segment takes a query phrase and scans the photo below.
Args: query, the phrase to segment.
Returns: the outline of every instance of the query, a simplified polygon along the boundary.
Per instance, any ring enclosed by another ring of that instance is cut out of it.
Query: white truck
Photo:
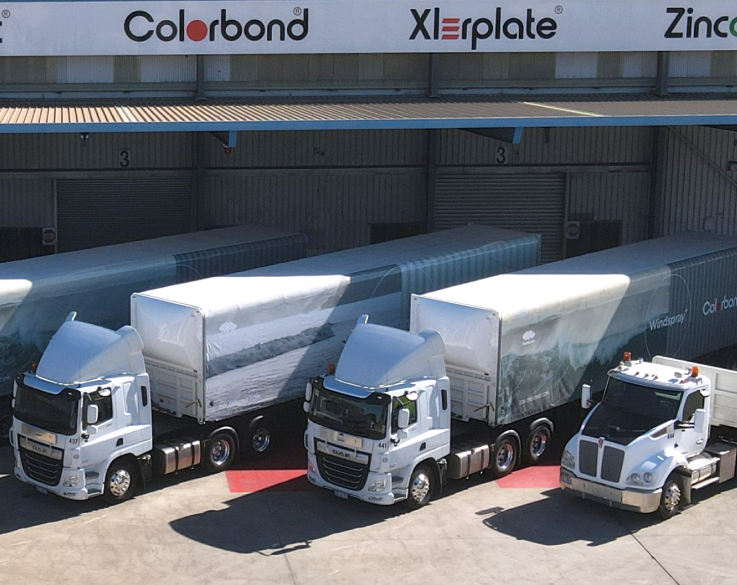
[[[691,505],[693,491],[734,478],[737,453],[737,372],[658,356],[650,362],[633,359],[625,352],[623,361],[610,371],[603,398],[588,415],[577,434],[570,439],[563,454],[560,475],[560,486],[565,491],[615,507],[643,513],[657,512],[664,520],[673,517],[681,506]],[[582,407],[591,408],[590,387],[585,386],[582,393]]]
[[[365,310],[375,310],[391,325],[401,326],[407,319],[410,293],[431,290],[438,286],[537,264],[541,237],[484,226],[460,228],[134,294],[131,298],[131,325],[113,331],[69,318],[54,336],[35,371],[26,372],[16,383],[13,427],[10,436],[15,452],[15,476],[24,482],[66,498],[83,499],[102,494],[111,502],[126,500],[147,478],[203,464],[211,471],[227,470],[238,452],[265,455],[273,443],[276,428],[293,412],[299,414],[307,373],[318,363],[337,358],[353,321]]]
[[[459,479],[488,469],[497,477],[512,471],[520,458],[531,464],[542,460],[561,421],[580,421],[579,396],[584,382],[602,388],[608,370],[618,362],[623,346],[663,353],[672,350],[678,357],[691,358],[736,343],[737,311],[709,311],[712,301],[737,288],[737,239],[689,233],[624,246],[412,297],[410,333],[358,322],[333,373],[312,378],[306,391],[308,479],[316,485],[333,490],[337,495],[385,505],[404,500],[411,507],[423,506],[448,479]]]
[[[11,421],[10,400],[14,378],[37,360],[51,338],[70,312],[75,311],[84,321],[115,329],[129,323],[131,293],[303,258],[307,255],[307,240],[306,235],[279,228],[243,225],[139,241],[10,262],[0,264],[0,443],[7,438]]]

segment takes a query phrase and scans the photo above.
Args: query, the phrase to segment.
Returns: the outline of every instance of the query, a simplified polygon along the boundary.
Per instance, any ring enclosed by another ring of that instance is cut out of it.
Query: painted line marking
[[[523,102],[523,104],[562,112],[582,115],[590,117],[607,117],[607,116],[600,114],[567,108],[538,103],[530,102]]]
[[[542,489],[555,488],[559,487],[559,465],[552,466],[534,466],[525,468],[518,470],[503,478],[498,479],[496,483],[500,488],[523,489]]]

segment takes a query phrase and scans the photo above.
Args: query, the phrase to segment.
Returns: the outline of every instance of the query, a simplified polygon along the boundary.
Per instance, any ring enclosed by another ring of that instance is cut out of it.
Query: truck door
[[[82,466],[91,469],[104,461],[120,446],[115,444],[122,438],[118,432],[118,422],[115,415],[117,411],[114,404],[114,392],[120,395],[122,388],[103,387],[93,392],[85,394],[83,399],[82,420],[82,435],[83,439],[81,449]],[[98,419],[93,425],[87,421],[87,407],[91,404],[97,405],[99,414]]]
[[[391,437],[396,443],[392,450],[394,454],[393,458],[395,463],[394,468],[398,470],[408,466],[412,465],[420,451],[422,434],[419,422],[420,418],[420,400],[412,400],[406,396],[392,398],[391,427]],[[409,426],[405,429],[398,429],[398,417],[399,411],[405,407],[410,413]],[[407,473],[406,480],[410,478],[411,468]],[[424,392],[421,397],[425,397]]]
[[[708,432],[708,423],[705,429],[685,428],[676,430],[676,442],[679,450],[687,456],[701,452],[705,448]],[[697,409],[704,409],[706,399],[700,390],[696,390],[685,397],[680,419],[682,422],[692,425],[695,419],[695,413]]]

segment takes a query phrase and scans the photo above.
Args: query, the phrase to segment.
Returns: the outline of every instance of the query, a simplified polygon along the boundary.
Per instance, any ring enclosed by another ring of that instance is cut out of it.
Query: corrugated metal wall
[[[65,170],[92,170],[111,169],[124,170],[173,169],[191,168],[194,164],[192,135],[187,133],[134,133],[102,134],[90,133],[88,139],[82,140],[79,133],[62,134],[0,134],[0,171],[42,170],[46,171]]]
[[[425,222],[425,173],[418,169],[386,170],[370,169],[356,170],[255,171],[229,176],[213,176],[208,182],[210,212],[209,221],[211,225],[228,225],[246,223],[283,227],[307,233],[311,250],[332,251],[370,244],[370,223]]]
[[[468,165],[500,165],[498,148],[505,148],[504,165],[569,165],[649,164],[651,156],[651,130],[647,128],[623,127],[609,128],[547,128],[525,130],[521,144],[514,146],[479,135],[459,130],[446,130],[441,132],[438,164],[451,166]]]
[[[429,54],[344,54],[278,55],[217,55],[205,57],[205,79],[214,91],[239,93],[269,90],[311,90],[321,91],[343,89],[423,90],[429,86]],[[655,76],[656,53],[626,52],[560,53],[450,53],[438,55],[439,87],[443,89],[562,87],[590,86],[599,87],[627,86],[640,87],[646,79],[651,86]],[[103,86],[105,91],[127,90],[131,87],[157,86],[156,90],[192,91],[197,69],[195,56],[97,56],[93,57],[0,57],[0,83],[6,90],[26,86],[45,86],[49,90],[70,85]],[[715,77],[720,85],[737,76],[734,60],[725,59],[726,51],[714,52],[671,52],[670,73],[673,78],[698,80],[703,85],[704,78]]]
[[[239,132],[237,147],[229,154],[225,154],[221,144],[213,139],[209,140],[205,163],[208,168],[267,168],[286,167],[297,168],[352,167],[425,166],[427,157],[427,131],[381,131],[264,132]]]
[[[13,227],[49,227],[55,225],[54,210],[54,185],[52,179],[0,179],[0,228]]]
[[[665,168],[662,192],[661,226],[663,234],[673,234],[688,230],[698,230],[727,235],[737,235],[737,133],[719,129],[696,127],[679,128],[669,127],[667,133]]]
[[[570,174],[567,219],[586,219],[595,221],[608,220],[618,220],[622,222],[621,244],[635,243],[647,238],[647,218],[649,203],[651,174],[647,172],[608,172],[578,172]]]

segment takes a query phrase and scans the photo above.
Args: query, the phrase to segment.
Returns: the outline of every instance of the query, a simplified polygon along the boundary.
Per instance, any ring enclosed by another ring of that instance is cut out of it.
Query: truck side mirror
[[[96,404],[91,404],[87,406],[86,415],[86,421],[88,425],[93,425],[97,423],[99,418],[99,408]]]
[[[591,408],[592,404],[591,397],[591,387],[587,384],[582,385],[581,401],[581,405],[582,409],[586,410]]]
[[[706,428],[706,409],[696,409],[694,415],[694,430],[700,434],[705,434],[707,429]]]
[[[308,404],[310,402],[313,394],[313,390],[312,383],[308,381],[306,386],[305,393],[305,400]]]
[[[310,402],[308,401],[304,401],[303,404],[303,410],[305,413],[309,413],[310,409]]]
[[[409,409],[401,408],[398,414],[398,418],[397,425],[399,429],[405,429],[409,427],[410,415]]]

